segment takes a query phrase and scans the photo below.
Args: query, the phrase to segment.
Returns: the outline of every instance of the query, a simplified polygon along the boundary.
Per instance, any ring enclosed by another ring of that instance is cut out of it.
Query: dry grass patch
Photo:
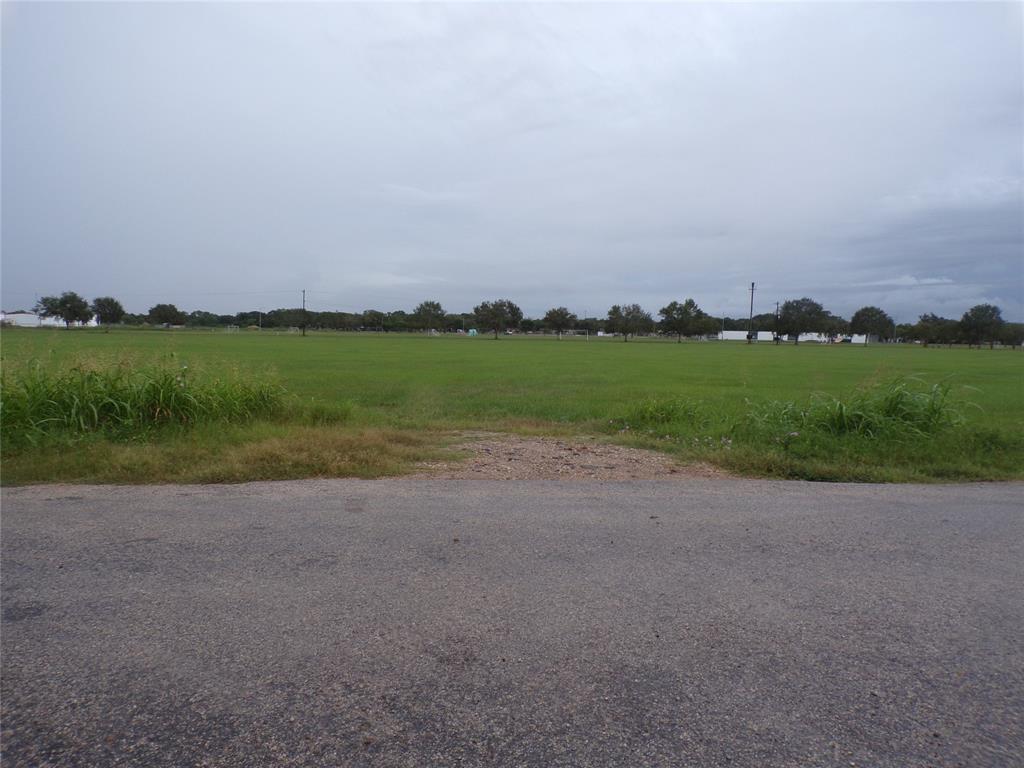
[[[72,451],[31,450],[6,457],[3,463],[3,485],[15,485],[56,482],[125,483],[212,483],[294,479],[314,477],[351,477],[370,478],[402,474],[420,462],[440,457],[439,438],[431,433],[411,433],[386,429],[356,429],[321,427],[293,427],[262,424],[214,432],[199,430],[159,442],[128,444],[100,440],[78,445]]]

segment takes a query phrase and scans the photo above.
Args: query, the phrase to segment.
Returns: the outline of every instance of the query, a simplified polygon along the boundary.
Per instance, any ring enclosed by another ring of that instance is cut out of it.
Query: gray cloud
[[[315,309],[398,308],[436,297],[452,310],[466,310],[481,299],[509,295],[534,315],[557,303],[599,315],[613,302],[638,301],[651,309],[692,294],[708,311],[744,314],[747,284],[756,279],[761,311],[790,296],[813,295],[838,313],[876,302],[904,320],[929,310],[957,316],[976,301],[996,301],[1008,316],[1023,318],[1024,102],[1020,5],[1006,4],[667,5],[47,4],[3,4],[2,302],[7,310],[31,304],[35,295],[67,290],[120,296],[136,312],[158,301],[222,311],[293,304],[304,286]]]

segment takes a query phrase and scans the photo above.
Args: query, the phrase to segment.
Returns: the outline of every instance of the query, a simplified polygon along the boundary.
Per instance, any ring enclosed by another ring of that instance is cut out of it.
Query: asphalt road
[[[759,766],[1024,766],[1024,487],[1020,484],[926,487],[810,484],[728,480],[617,483],[417,481],[320,481],[211,487],[53,487],[4,490],[2,498],[2,644],[3,766]]]

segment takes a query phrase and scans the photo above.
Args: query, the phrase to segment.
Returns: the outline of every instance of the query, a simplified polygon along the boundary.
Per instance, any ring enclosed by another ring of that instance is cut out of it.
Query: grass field
[[[2,339],[5,390],[33,364],[47,371],[127,363],[131,366],[155,365],[278,385],[286,391],[290,406],[283,414],[236,423],[220,422],[166,428],[139,435],[55,435],[32,446],[5,439],[2,478],[5,484],[51,481],[100,482],[231,481],[312,476],[376,476],[401,472],[414,461],[436,456],[454,431],[473,429],[566,435],[587,433],[713,463],[742,474],[815,479],[877,481],[1006,479],[1024,477],[1024,353],[1006,350],[927,349],[912,345],[750,346],[740,343],[557,339],[550,337],[467,338],[400,335],[229,333],[206,331],[5,329]],[[902,391],[892,395],[890,384],[904,376]],[[929,390],[940,382],[948,385],[948,393]]]

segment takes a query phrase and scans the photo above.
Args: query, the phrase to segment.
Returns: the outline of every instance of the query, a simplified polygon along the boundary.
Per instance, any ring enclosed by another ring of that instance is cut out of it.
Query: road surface
[[[2,491],[2,681],[4,766],[860,766],[1024,766],[1024,485],[874,486],[731,480],[620,483],[443,481],[419,479],[315,481],[208,487],[40,487]]]

